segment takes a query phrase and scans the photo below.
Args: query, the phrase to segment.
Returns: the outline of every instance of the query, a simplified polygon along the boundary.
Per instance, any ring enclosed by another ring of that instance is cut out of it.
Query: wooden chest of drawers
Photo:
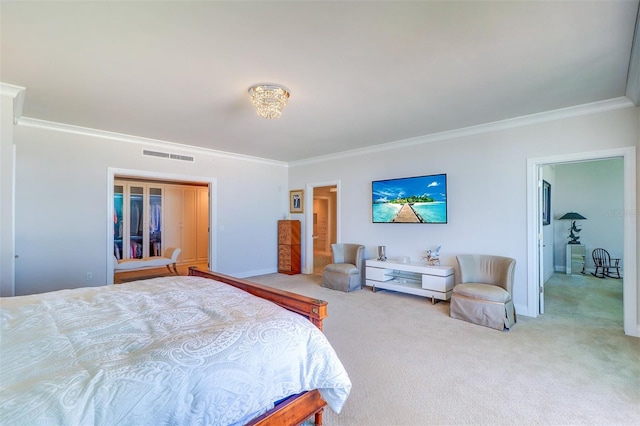
[[[278,223],[278,272],[291,275],[301,273],[301,237],[300,239],[301,228],[300,221],[296,220],[280,220]]]

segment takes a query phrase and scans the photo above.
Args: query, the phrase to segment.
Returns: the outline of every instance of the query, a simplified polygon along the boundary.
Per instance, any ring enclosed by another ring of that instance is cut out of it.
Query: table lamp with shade
[[[587,218],[578,213],[574,212],[568,212],[558,219],[561,220],[572,220],[572,224],[569,229],[570,233],[568,237],[569,241],[568,244],[580,244],[579,240],[579,236],[575,235],[582,230],[576,226],[576,220],[586,220]]]

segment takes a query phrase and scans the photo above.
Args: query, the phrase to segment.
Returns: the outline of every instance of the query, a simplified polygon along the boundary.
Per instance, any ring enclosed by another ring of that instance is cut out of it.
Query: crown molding
[[[14,124],[17,124],[17,121],[22,115],[25,97],[26,88],[2,82],[0,82],[0,96],[8,97],[13,99],[13,118]]]
[[[285,162],[216,150],[172,142],[100,130],[78,126],[60,123],[25,117],[18,119],[16,124],[20,126],[34,128],[43,129],[86,136],[123,142],[154,147],[160,149],[172,149],[187,153],[206,155],[222,158],[285,167],[289,165]]]
[[[26,127],[38,128],[130,143],[146,145],[162,149],[176,149],[184,152],[208,155],[216,157],[284,167],[291,167],[328,161],[366,154],[431,143],[446,140],[538,124],[546,122],[615,110],[634,107],[634,103],[628,97],[620,97],[611,99],[524,116],[442,132],[391,142],[363,148],[345,151],[333,154],[289,162],[272,160],[263,158],[193,146],[184,144],[123,134],[31,118],[17,116],[14,120],[15,124]],[[24,88],[1,83],[2,96],[24,97]],[[14,101],[14,111],[17,106]]]
[[[626,95],[636,106],[640,106],[640,6],[637,11],[635,30],[633,39],[627,78]]]
[[[296,161],[289,162],[289,167],[299,166],[349,157],[365,154],[391,150],[406,147],[436,142],[451,139],[469,136],[538,124],[546,122],[592,114],[626,108],[634,107],[633,102],[625,96],[571,107],[547,111],[529,115],[483,124],[411,138],[343,152]]]
[[[24,87],[14,85],[2,82],[0,82],[0,94],[1,96],[5,96],[13,98],[15,98],[20,95],[20,94],[26,90]]]

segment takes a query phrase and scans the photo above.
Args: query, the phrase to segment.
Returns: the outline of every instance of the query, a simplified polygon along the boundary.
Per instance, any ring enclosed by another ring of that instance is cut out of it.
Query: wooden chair
[[[595,272],[590,273],[596,277],[601,278],[609,277],[618,279],[621,278],[619,270],[619,265],[620,259],[616,258],[611,258],[609,252],[602,248],[597,248],[593,250],[592,254],[593,262],[594,260]],[[610,270],[615,270],[615,276],[611,274],[614,273]]]

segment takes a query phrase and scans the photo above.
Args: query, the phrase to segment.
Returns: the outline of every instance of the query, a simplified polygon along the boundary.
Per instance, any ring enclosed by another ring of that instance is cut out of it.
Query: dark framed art
[[[542,217],[543,225],[545,226],[550,224],[550,214],[551,192],[551,185],[547,181],[543,180],[542,191]]]
[[[303,206],[303,196],[304,192],[301,188],[300,190],[290,190],[290,213],[304,213]]]

